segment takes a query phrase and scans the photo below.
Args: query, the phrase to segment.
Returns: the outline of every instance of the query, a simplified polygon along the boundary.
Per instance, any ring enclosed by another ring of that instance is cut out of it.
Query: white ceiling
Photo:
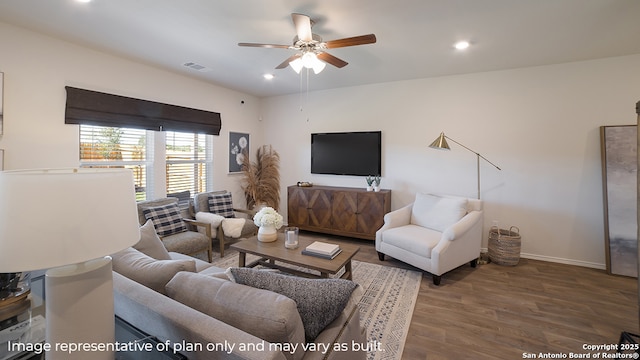
[[[374,33],[378,43],[330,50],[332,54],[350,63],[341,69],[328,65],[322,73],[309,75],[309,91],[383,82],[552,64],[640,53],[640,0],[284,0],[94,0],[88,4],[72,0],[1,0],[0,5],[0,21],[38,31],[76,43],[195,77],[222,86],[262,97],[296,93],[307,87],[306,74],[302,77],[289,68],[278,70],[273,69],[292,54],[292,50],[239,47],[238,42],[290,44],[295,34],[290,14],[294,12],[306,14],[316,21],[312,31],[327,40]],[[453,42],[467,38],[473,45],[463,53],[452,48]],[[199,72],[182,66],[187,62],[193,62],[210,68],[209,72]],[[276,77],[268,82],[261,76],[272,72]]]

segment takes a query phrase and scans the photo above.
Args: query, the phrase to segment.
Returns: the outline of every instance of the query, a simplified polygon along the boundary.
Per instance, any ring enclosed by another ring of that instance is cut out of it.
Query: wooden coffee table
[[[345,271],[341,278],[352,280],[352,270],[351,261],[354,255],[359,251],[359,247],[351,244],[339,244],[342,251],[338,256],[330,260],[308,255],[303,255],[301,251],[316,240],[299,236],[299,247],[295,249],[287,249],[284,245],[284,234],[279,233],[277,241],[266,243],[258,241],[256,237],[252,237],[229,246],[239,252],[239,267],[253,267],[260,265],[296,275],[306,277],[313,277],[328,278],[330,274],[337,274],[343,267]],[[315,270],[320,272],[320,276],[277,264],[276,262],[280,262],[308,269]],[[257,255],[261,258],[248,264],[247,265],[246,259],[246,253]]]

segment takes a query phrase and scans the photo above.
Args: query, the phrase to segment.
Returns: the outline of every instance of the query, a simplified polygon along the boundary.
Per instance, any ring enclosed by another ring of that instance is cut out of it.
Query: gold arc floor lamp
[[[500,170],[502,169],[487,159],[479,153],[473,150],[453,139],[445,135],[444,132],[441,132],[437,139],[432,142],[429,146],[430,148],[442,150],[451,150],[446,140],[448,139],[464,148],[473,153],[477,155],[477,196],[480,200],[480,158],[481,158],[496,168],[496,169]]]

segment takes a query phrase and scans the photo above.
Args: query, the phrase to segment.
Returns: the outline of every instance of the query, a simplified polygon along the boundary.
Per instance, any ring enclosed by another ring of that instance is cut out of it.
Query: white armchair
[[[474,268],[481,249],[483,220],[482,201],[477,199],[440,195],[424,194],[418,193],[414,203],[386,214],[384,218],[384,224],[376,233],[376,248],[380,260],[384,261],[385,254],[433,274],[433,284],[439,285],[443,274],[468,262]]]

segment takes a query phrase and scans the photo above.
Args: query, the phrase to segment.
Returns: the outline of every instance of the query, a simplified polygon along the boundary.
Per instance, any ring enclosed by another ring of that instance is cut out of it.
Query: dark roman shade
[[[219,113],[166,104],[77,88],[65,87],[67,95],[65,118],[65,124],[82,124],[102,126],[137,128],[148,130],[160,130],[209,134],[214,135],[219,135],[221,127],[221,118]]]

